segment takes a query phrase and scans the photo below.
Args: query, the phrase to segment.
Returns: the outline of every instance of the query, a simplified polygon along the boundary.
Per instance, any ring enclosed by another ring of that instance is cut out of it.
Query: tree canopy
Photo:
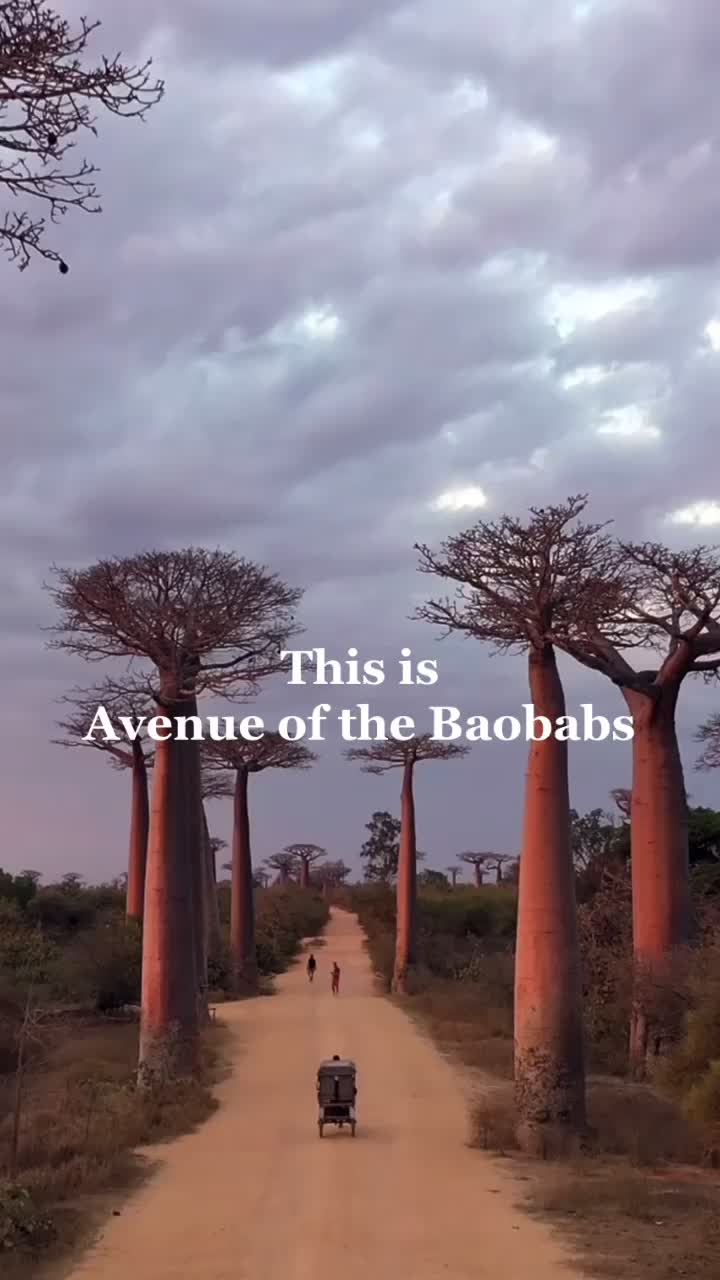
[[[49,645],[94,662],[109,658],[150,659],[160,676],[156,686],[148,680],[148,692],[162,705],[205,691],[252,695],[261,679],[285,668],[279,656],[291,636],[300,633],[293,614],[303,592],[285,585],[275,574],[231,552],[191,547],[176,551],[155,551],[100,561],[86,569],[53,568],[54,582],[47,587],[60,612],[60,620],[49,629],[54,636]]]

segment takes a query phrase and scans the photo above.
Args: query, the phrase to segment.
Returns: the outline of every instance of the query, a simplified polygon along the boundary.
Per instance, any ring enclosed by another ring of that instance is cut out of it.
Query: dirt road
[[[501,1280],[573,1280],[577,1275],[546,1228],[513,1208],[521,1190],[497,1161],[467,1147],[467,1114],[459,1081],[453,1070],[398,1009],[373,993],[369,968],[356,918],[337,911],[326,932],[327,946],[316,952],[320,968],[312,986],[299,965],[280,980],[278,995],[223,1009],[235,1046],[233,1075],[219,1087],[220,1111],[196,1133],[158,1150],[161,1164],[154,1177],[109,1224],[95,1247],[72,1272],[72,1280]],[[358,1132],[354,1141],[345,1130],[330,1129],[321,1141],[316,1128],[315,1073],[318,1061],[334,1053],[355,1058],[358,1065]],[[336,958],[342,970],[340,997],[330,994],[330,967]]]

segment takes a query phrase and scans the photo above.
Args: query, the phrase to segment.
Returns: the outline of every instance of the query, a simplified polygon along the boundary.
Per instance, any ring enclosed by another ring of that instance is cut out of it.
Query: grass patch
[[[512,1084],[504,1084],[478,1100],[473,1108],[472,1115],[471,1146],[481,1150],[490,1151],[498,1155],[507,1155],[518,1150],[518,1146],[515,1133],[516,1119]]]
[[[123,1190],[138,1180],[140,1166],[135,1153],[138,1148],[187,1133],[208,1118],[218,1106],[210,1091],[222,1068],[223,1024],[214,1022],[204,1033],[202,1066],[199,1079],[166,1085],[147,1093],[137,1092],[134,1081],[139,1035],[138,1025],[96,1020],[80,1026],[57,1028],[45,1045],[44,1054],[27,1079],[21,1126],[17,1182],[0,1182],[0,1240],[3,1246],[3,1274],[26,1271],[29,1263],[73,1246],[85,1230],[84,1206],[88,1198],[108,1190]],[[10,1149],[12,1081],[6,1076],[0,1088],[0,1150],[5,1158]]]
[[[471,1146],[510,1159],[529,1190],[525,1209],[555,1223],[574,1248],[586,1273],[607,1280],[720,1280],[720,1185],[699,1167],[703,1157],[703,1132],[690,1121],[679,1100],[660,1096],[650,1087],[607,1077],[588,1081],[589,1154],[573,1164],[543,1163],[540,1169],[520,1156],[515,1135],[516,1115],[512,1084],[513,1056],[512,1027],[506,1001],[492,999],[503,983],[487,982],[482,974],[480,982],[445,982],[433,979],[403,1004],[444,1051],[474,1073],[477,1097],[472,1109]]]
[[[512,1079],[513,1063],[512,1014],[505,1004],[492,999],[493,990],[480,981],[464,983],[434,980],[403,1005],[414,1014],[443,1051],[458,1059],[465,1066],[506,1080]]]
[[[556,1223],[578,1252],[588,1274],[625,1280],[674,1280],[684,1276],[696,1280],[718,1280],[720,1273],[720,1182],[693,1164],[702,1158],[702,1142],[676,1105],[655,1095],[649,1087],[612,1081],[591,1081],[588,1088],[588,1113],[591,1132],[587,1156],[571,1163],[544,1163],[541,1171],[518,1156],[514,1130],[516,1115],[511,1083],[501,1083],[489,1088],[473,1108],[471,1146],[500,1155],[516,1157],[529,1187],[526,1209]]]
[[[688,1120],[677,1103],[657,1095],[650,1086],[612,1080],[589,1081],[588,1090],[588,1112],[591,1129],[590,1148],[595,1154],[626,1157],[632,1165],[641,1168],[655,1168],[666,1163],[699,1164],[703,1156],[703,1143],[700,1133]]]
[[[680,1276],[700,1280],[717,1280],[720,1273],[720,1187],[704,1175],[693,1176],[678,1170],[657,1174],[630,1168],[624,1163],[587,1162],[533,1179],[527,1206],[533,1212],[557,1223],[571,1240],[588,1274],[625,1280],[677,1280]]]

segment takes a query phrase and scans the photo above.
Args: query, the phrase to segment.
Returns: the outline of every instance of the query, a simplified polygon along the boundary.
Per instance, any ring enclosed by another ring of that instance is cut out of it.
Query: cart
[[[323,1137],[324,1127],[329,1124],[342,1128],[348,1125],[352,1138],[356,1132],[355,1100],[357,1095],[356,1080],[356,1067],[354,1061],[337,1056],[320,1062],[317,1075],[318,1123],[319,1137]]]

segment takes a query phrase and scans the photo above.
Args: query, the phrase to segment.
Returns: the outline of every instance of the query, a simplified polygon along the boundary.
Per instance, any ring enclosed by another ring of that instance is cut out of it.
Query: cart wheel
[[[318,1122],[318,1127],[319,1137],[322,1138],[323,1136],[324,1131],[324,1127],[322,1122]]]
[[[356,1132],[356,1123],[354,1120],[351,1124],[351,1135],[354,1139]]]

